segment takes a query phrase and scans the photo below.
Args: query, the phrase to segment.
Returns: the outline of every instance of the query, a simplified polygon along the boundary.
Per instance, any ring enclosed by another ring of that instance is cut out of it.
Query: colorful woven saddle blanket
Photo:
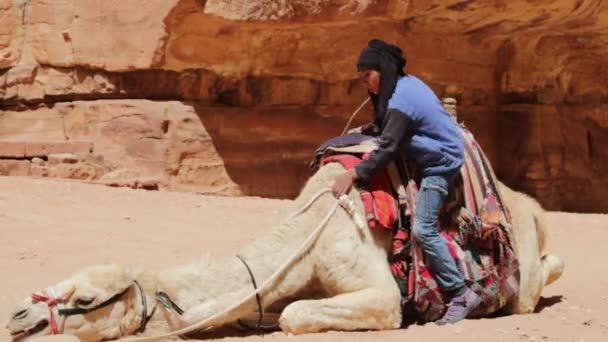
[[[392,191],[392,185],[387,173],[383,171],[372,176],[368,185],[363,185],[358,188],[365,211],[365,215],[369,228],[375,228],[380,227],[385,229],[392,230],[397,220],[398,211]],[[362,159],[355,156],[342,154],[329,156],[323,159],[322,164],[333,162],[338,162],[348,169],[354,168]],[[367,158],[368,154],[364,154],[363,159]]]
[[[503,202],[497,180],[488,160],[470,132],[465,127],[461,126],[465,142],[465,161],[451,188],[449,196],[439,218],[441,234],[445,237],[451,254],[464,275],[468,285],[481,295],[482,303],[470,316],[484,316],[495,312],[505,306],[516,293],[518,288],[516,273],[518,266],[509,213]],[[403,313],[406,318],[430,321],[440,318],[446,307],[445,295],[438,286],[433,273],[426,263],[424,253],[411,235],[418,185],[415,167],[402,158],[376,174],[367,184],[357,184],[364,205],[366,218],[371,229],[383,228],[393,235],[393,248],[389,260],[391,270],[402,294]],[[353,168],[377,146],[371,136],[358,136],[332,138],[315,151],[312,167],[338,161],[347,169]]]

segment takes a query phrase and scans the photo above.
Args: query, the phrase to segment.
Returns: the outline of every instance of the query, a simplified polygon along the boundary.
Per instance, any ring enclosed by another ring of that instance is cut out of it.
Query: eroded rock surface
[[[608,3],[600,0],[473,1],[345,0],[285,0],[235,1],[220,0],[86,1],[0,0],[0,141],[35,143],[78,141],[93,142],[92,157],[98,163],[82,177],[114,184],[202,192],[289,197],[295,195],[309,174],[306,167],[313,149],[327,138],[339,134],[352,111],[364,100],[367,91],[357,79],[354,66],[359,50],[375,36],[399,44],[407,54],[409,71],[428,82],[439,95],[457,98],[459,117],[475,134],[505,183],[538,197],[547,208],[580,211],[608,211],[608,154],[603,147],[608,141],[608,47]],[[33,160],[2,157],[2,174],[32,173]],[[358,116],[355,125],[368,120],[369,108]]]

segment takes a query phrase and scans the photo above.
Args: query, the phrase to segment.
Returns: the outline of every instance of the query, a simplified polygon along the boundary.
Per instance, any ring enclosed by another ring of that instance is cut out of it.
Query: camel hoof
[[[307,321],[306,308],[301,302],[294,302],[287,306],[282,312],[278,322],[280,328],[286,335],[291,336],[300,334],[310,332],[305,329],[306,325],[302,323]]]

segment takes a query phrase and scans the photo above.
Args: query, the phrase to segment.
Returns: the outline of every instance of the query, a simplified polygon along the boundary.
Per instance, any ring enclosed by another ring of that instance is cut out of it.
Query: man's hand
[[[371,122],[361,126],[361,133],[365,135],[376,136],[380,134],[380,129],[375,123]]]
[[[335,197],[338,198],[342,195],[347,193],[350,189],[358,176],[354,168],[340,175],[336,178],[333,186],[332,187],[332,191]]]
[[[373,123],[368,123],[358,127],[353,128],[347,131],[348,134],[357,133],[358,133],[371,136],[376,136],[380,134],[380,129],[372,122]]]

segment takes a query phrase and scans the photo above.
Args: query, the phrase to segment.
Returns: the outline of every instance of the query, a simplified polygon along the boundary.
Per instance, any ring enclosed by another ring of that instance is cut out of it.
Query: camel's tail
[[[541,262],[543,273],[544,285],[546,286],[554,282],[560,278],[564,270],[565,265],[562,259],[555,255],[551,254],[546,254],[541,257]]]
[[[534,203],[533,213],[536,225],[537,240],[540,256],[541,254],[541,261],[544,283],[544,287],[552,283],[561,277],[565,267],[563,260],[557,256],[552,254],[546,253],[546,246],[548,235],[548,226],[545,212],[541,206],[535,200]]]

